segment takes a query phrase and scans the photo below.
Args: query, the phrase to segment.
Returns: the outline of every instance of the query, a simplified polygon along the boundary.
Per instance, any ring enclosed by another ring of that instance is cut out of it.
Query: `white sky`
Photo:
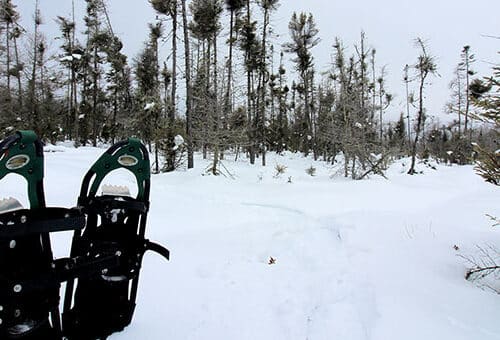
[[[430,114],[438,116],[444,122],[452,117],[442,115],[443,108],[450,95],[448,87],[454,68],[460,60],[460,51],[464,45],[469,45],[477,60],[473,68],[481,75],[491,74],[491,63],[499,63],[500,39],[487,38],[483,35],[500,36],[500,0],[477,0],[473,2],[461,0],[421,0],[417,1],[389,0],[367,1],[368,0],[346,1],[309,0],[304,1],[280,0],[281,5],[272,18],[279,43],[289,40],[288,22],[293,12],[303,11],[312,13],[318,25],[321,43],[313,49],[317,71],[325,71],[330,63],[334,38],[338,36],[352,52],[354,44],[358,42],[361,30],[365,30],[368,46],[376,48],[379,67],[385,65],[388,73],[386,89],[395,95],[395,99],[388,111],[390,118],[397,118],[400,112],[405,111],[405,92],[402,80],[402,70],[405,64],[415,63],[418,51],[414,44],[414,38],[420,37],[428,41],[429,50],[436,58],[440,77],[432,79],[427,89],[426,103]],[[137,55],[148,35],[147,23],[155,20],[155,14],[147,0],[107,0],[114,32],[124,41],[124,51],[129,57],[129,61]],[[43,30],[55,50],[60,43],[52,39],[60,34],[53,19],[58,15],[67,16],[71,13],[71,0],[40,0],[40,7],[45,23]],[[22,17],[22,23],[27,29],[31,29],[31,21],[35,0],[14,0]],[[84,29],[81,21],[85,6],[85,0],[75,0],[80,32]],[[170,48],[166,44],[163,49]]]

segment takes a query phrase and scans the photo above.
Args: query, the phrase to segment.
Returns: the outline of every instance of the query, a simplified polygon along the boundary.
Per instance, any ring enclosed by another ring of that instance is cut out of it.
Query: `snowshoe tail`
[[[71,252],[71,257],[85,256],[87,254],[94,258],[98,258],[114,256],[118,258],[119,265],[79,279],[68,281],[64,300],[63,323],[64,335],[71,340],[105,338],[115,332],[120,331],[131,322],[134,311],[142,258],[146,250],[156,251],[168,259],[169,255],[168,250],[145,239],[146,220],[149,207],[150,179],[150,164],[147,150],[139,140],[131,138],[112,146],[98,159],[84,177],[78,203],[87,216],[87,224],[83,232],[77,230],[74,235]],[[127,187],[103,186],[103,193],[99,195],[98,190],[104,178],[115,169],[127,169],[135,176],[138,192],[136,197],[131,197]]]
[[[29,202],[29,209],[25,209],[15,198],[0,200],[0,339],[47,340],[61,339],[62,335],[59,308],[59,293],[60,283],[70,273],[65,270],[62,262],[53,258],[49,234],[53,231],[82,229],[85,224],[85,216],[78,209],[46,208],[45,203],[43,183],[44,170],[43,166],[43,145],[33,131],[20,131],[0,142],[0,180],[10,174],[16,174],[23,177],[27,182],[27,194]]]

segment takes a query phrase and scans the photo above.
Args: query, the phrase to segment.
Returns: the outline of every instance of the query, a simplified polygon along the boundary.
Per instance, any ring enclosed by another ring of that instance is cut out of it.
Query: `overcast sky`
[[[432,79],[427,89],[426,99],[429,113],[440,117],[441,121],[450,119],[441,114],[444,106],[450,95],[448,84],[452,77],[453,70],[460,59],[460,51],[464,45],[469,45],[477,60],[473,68],[481,75],[491,74],[491,63],[500,63],[500,40],[486,36],[500,36],[500,0],[478,0],[474,1],[452,0],[425,0],[411,1],[395,0],[359,1],[345,0],[311,0],[303,1],[281,0],[279,9],[272,17],[275,32],[278,36],[276,40],[281,43],[288,40],[288,22],[293,12],[305,11],[313,14],[320,32],[321,43],[313,49],[317,72],[327,70],[331,59],[332,45],[335,37],[340,37],[348,48],[353,52],[353,45],[358,42],[361,30],[365,30],[368,46],[376,48],[379,67],[385,65],[388,73],[387,90],[395,95],[394,103],[388,110],[392,118],[398,117],[400,112],[405,111],[405,92],[402,80],[403,65],[415,63],[418,51],[414,44],[415,37],[420,37],[428,42],[429,52],[436,57],[440,77]],[[147,0],[107,0],[114,32],[124,41],[124,51],[131,59],[137,55],[147,37],[147,23],[155,20],[155,14]],[[59,43],[52,39],[59,34],[54,19],[57,15],[68,16],[71,12],[71,0],[39,0],[44,22],[43,30],[55,50]],[[13,0],[22,16],[22,23],[28,30],[32,30],[31,18],[34,8],[35,0]],[[80,31],[83,30],[82,17],[85,6],[85,0],[75,0]]]

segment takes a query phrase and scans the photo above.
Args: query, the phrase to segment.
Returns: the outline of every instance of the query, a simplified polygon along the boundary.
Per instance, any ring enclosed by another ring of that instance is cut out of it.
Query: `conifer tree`
[[[189,29],[188,25],[187,16],[186,0],[181,0],[184,45],[185,77],[186,97],[185,101],[186,111],[185,115],[186,121],[187,150],[188,158],[188,169],[193,168],[194,166],[192,126],[192,95],[191,72],[191,60],[189,38]]]
[[[244,54],[244,62],[247,80],[246,89],[247,101],[246,105],[247,117],[247,127],[248,151],[251,165],[255,163],[256,152],[255,148],[256,130],[257,119],[256,118],[256,109],[255,105],[256,101],[256,96],[253,84],[254,84],[254,75],[258,68],[259,55],[260,51],[259,42],[257,38],[256,28],[257,22],[252,20],[250,0],[246,0],[246,14],[243,20],[240,31],[240,38],[239,45]]]
[[[464,134],[467,134],[468,130],[470,102],[469,90],[470,84],[470,77],[475,74],[471,67],[475,60],[475,56],[470,51],[470,46],[466,44],[463,48],[461,56],[462,57],[462,61],[459,65],[462,69],[465,75],[465,89],[466,97],[465,95],[464,125]]]
[[[294,55],[293,61],[300,77],[299,92],[303,97],[304,101],[303,106],[303,116],[300,124],[302,128],[300,132],[302,136],[301,147],[302,152],[307,155],[310,149],[313,135],[312,126],[311,96],[313,88],[313,80],[314,68],[313,57],[311,49],[318,44],[320,40],[317,36],[319,32],[313,17],[311,13],[307,14],[303,12],[299,14],[294,12],[288,26],[291,37],[291,42],[284,44],[285,51]]]
[[[424,102],[424,92],[427,76],[436,74],[437,68],[434,57],[427,52],[427,47],[421,38],[417,38],[416,42],[417,46],[420,50],[420,54],[414,67],[417,73],[416,75],[419,82],[418,112],[417,119],[417,123],[415,131],[415,137],[412,145],[411,154],[411,165],[408,174],[412,175],[415,174],[415,163],[419,138],[422,128],[423,121],[425,113]]]
[[[165,171],[174,171],[175,152],[174,147],[174,127],[176,111],[176,101],[177,79],[177,37],[178,15],[178,5],[176,0],[150,0],[150,2],[157,13],[169,16],[172,20],[172,56],[171,79],[171,92],[170,99],[166,108],[168,121],[167,135],[165,149],[166,147],[166,164],[164,168]]]
[[[29,126],[34,129],[37,134],[41,135],[41,129],[39,124],[38,124],[40,116],[38,89],[39,82],[37,77],[38,67],[40,64],[40,60],[39,51],[43,44],[42,39],[43,39],[39,31],[40,26],[42,23],[42,19],[38,0],[35,3],[35,12],[33,17],[34,25],[34,30],[31,49],[32,53],[31,62],[31,76],[28,80],[28,110],[30,117],[29,122]]]
[[[86,43],[84,61],[82,72],[83,84],[82,95],[80,107],[80,122],[82,133],[80,133],[81,140],[84,144],[90,139],[95,147],[105,119],[106,102],[106,96],[102,87],[103,69],[102,64],[106,62],[105,55],[109,42],[113,36],[109,29],[102,26],[105,21],[105,8],[104,3],[100,0],[86,0],[86,15],[84,18],[86,28],[85,32],[87,40]]]
[[[6,49],[5,53],[6,59],[5,63],[6,67],[7,91],[8,98],[11,106],[12,102],[11,81],[12,74],[11,65],[11,41],[13,38],[13,34],[16,27],[19,19],[19,15],[16,10],[16,6],[13,4],[11,0],[2,0],[0,3],[0,20],[5,26],[5,45]],[[10,109],[12,110],[12,106]]]
[[[18,39],[24,31],[18,23],[20,16],[11,0],[2,0],[0,3],[0,33],[5,33],[5,46],[2,46],[3,53],[5,54],[5,63],[6,91],[5,100],[2,101],[0,110],[3,112],[2,120],[6,127],[14,129],[19,127],[18,114],[22,109],[22,91],[21,78],[24,65],[20,62],[19,57],[18,45],[17,43]],[[13,95],[11,80],[12,76],[17,79],[17,96]],[[15,59],[13,60],[13,55]]]
[[[258,5],[262,8],[263,14],[263,22],[261,46],[259,66],[258,97],[258,114],[259,118],[257,124],[259,135],[259,139],[261,155],[262,165],[266,166],[266,150],[267,146],[266,137],[266,92],[269,75],[267,64],[267,40],[270,21],[270,14],[272,11],[277,9],[278,4],[278,0],[259,0]]]
[[[156,52],[154,47],[151,43],[147,43],[139,55],[135,60],[135,77],[137,84],[136,94],[137,98],[137,114],[135,122],[136,129],[139,135],[151,146],[151,142],[156,140],[157,130],[156,124],[161,111],[159,95],[158,71],[158,66]]]
[[[479,110],[476,118],[482,121],[493,125],[494,136],[498,139],[500,135],[500,67],[496,65],[493,69],[493,75],[485,80],[485,84],[479,86],[478,83],[473,87],[475,91],[471,98],[474,104]],[[476,144],[475,149],[479,154],[479,159],[476,165],[476,171],[488,182],[496,185],[500,185],[500,157],[498,149],[488,149],[483,146]]]
[[[67,113],[65,121],[65,129],[67,137],[76,141],[78,141],[78,119],[76,111],[77,111],[77,96],[76,92],[77,82],[76,75],[78,71],[83,52],[82,48],[77,47],[74,39],[76,27],[74,20],[59,16],[56,21],[59,25],[63,42],[61,46],[62,52],[59,61],[68,69],[67,92],[66,96],[67,100]]]
[[[117,138],[122,138],[126,136],[127,127],[127,121],[130,121],[133,114],[133,103],[131,91],[131,73],[130,68],[127,63],[127,57],[121,51],[123,47],[121,40],[114,35],[106,51],[107,59],[109,64],[109,68],[106,74],[108,96],[111,107],[111,114],[106,125],[109,131],[109,138],[113,144]]]
[[[224,119],[227,121],[232,112],[233,76],[233,49],[235,42],[235,26],[237,20],[241,14],[241,12],[245,5],[245,0],[225,0],[226,9],[230,12],[229,37],[227,42],[229,46],[227,65],[227,82],[225,95],[224,100]]]

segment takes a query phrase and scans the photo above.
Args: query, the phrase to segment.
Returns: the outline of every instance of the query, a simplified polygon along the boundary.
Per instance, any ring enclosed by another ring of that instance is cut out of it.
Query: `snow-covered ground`
[[[331,176],[336,170],[330,165],[293,155],[278,156],[269,154],[267,167],[251,166],[244,161],[225,160],[224,164],[234,177],[202,175],[208,162],[196,158],[197,169],[153,176],[147,236],[171,249],[171,262],[153,254],[146,254],[141,276],[134,323],[110,339],[325,340],[347,340],[500,339],[500,295],[464,280],[466,264],[462,256],[477,255],[477,246],[500,245],[500,230],[494,230],[485,214],[500,216],[499,188],[486,183],[474,173],[471,166],[453,167],[438,165],[436,170],[422,165],[423,175],[409,176],[404,173],[409,164],[395,163],[387,173],[389,180],[378,177],[357,181]],[[75,204],[83,174],[104,149],[52,147],[46,149],[46,193],[47,205],[68,207]],[[71,234],[63,233],[52,236],[56,256],[67,256]],[[133,185],[132,177],[123,171],[113,175],[113,184]],[[2,184],[0,189],[16,196],[21,193],[17,184]],[[287,166],[285,174],[275,178],[275,164]],[[304,171],[311,166],[317,167],[313,178]],[[271,256],[276,263],[269,264]]]

